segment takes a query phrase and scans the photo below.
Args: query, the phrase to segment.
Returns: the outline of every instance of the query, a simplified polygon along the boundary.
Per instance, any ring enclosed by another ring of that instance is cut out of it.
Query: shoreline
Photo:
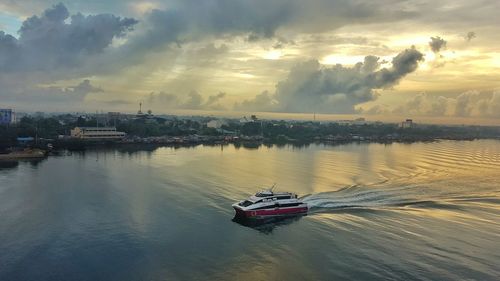
[[[490,137],[481,138],[477,137],[465,137],[461,138],[451,137],[425,137],[413,138],[409,137],[401,138],[380,138],[372,139],[364,138],[358,139],[354,138],[341,138],[335,139],[323,138],[308,140],[297,140],[293,139],[279,140],[263,138],[251,138],[234,140],[234,139],[215,138],[200,140],[195,140],[188,137],[184,138],[174,137],[178,139],[173,140],[169,139],[163,140],[155,138],[143,138],[139,140],[129,141],[131,140],[114,142],[98,141],[66,141],[54,142],[54,150],[64,149],[73,150],[84,150],[88,148],[113,147],[145,146],[166,147],[191,147],[201,145],[215,146],[232,144],[236,146],[251,147],[266,145],[275,145],[279,146],[286,145],[292,145],[301,146],[313,144],[333,145],[331,146],[353,143],[377,143],[381,144],[404,143],[408,144],[426,142],[435,142],[443,140],[458,141],[491,140],[500,140],[500,136],[496,138]]]
[[[74,152],[105,148],[112,149],[120,149],[134,151],[144,151],[153,150],[163,147],[185,148],[194,147],[201,145],[206,146],[222,146],[233,145],[238,148],[256,149],[262,146],[272,147],[271,146],[283,147],[289,145],[296,147],[306,147],[314,144],[318,145],[333,146],[352,144],[393,144],[401,143],[405,144],[422,143],[429,143],[443,141],[464,141],[487,140],[500,140],[500,137],[468,137],[458,138],[454,137],[424,138],[397,138],[387,139],[383,138],[371,139],[355,139],[349,138],[333,139],[291,140],[291,139],[280,141],[263,138],[253,138],[233,140],[223,139],[218,138],[199,140],[193,140],[188,137],[184,138],[175,137],[175,141],[155,141],[149,138],[143,138],[132,141],[128,140],[118,142],[61,140],[53,142],[53,149],[46,149],[39,145],[28,151],[36,151],[36,155],[29,155],[26,153],[18,153],[0,154],[0,162],[31,161],[37,161],[45,159],[52,156],[59,156],[63,155],[62,151]],[[43,156],[39,153],[42,150]],[[18,149],[20,147],[13,147]]]

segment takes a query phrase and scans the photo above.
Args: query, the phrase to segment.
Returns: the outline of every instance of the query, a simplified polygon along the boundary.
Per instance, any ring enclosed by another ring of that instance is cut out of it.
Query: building
[[[86,140],[119,140],[125,137],[126,133],[117,131],[115,127],[76,127],[71,130],[71,137],[74,138]]]
[[[256,116],[254,120],[253,117],[249,118],[248,118],[245,116],[238,121],[243,124],[248,123],[255,122],[255,120],[257,119]],[[256,115],[251,115],[254,116]]]
[[[113,119],[118,120],[122,118],[122,114],[119,112],[108,112],[107,114],[107,118],[113,120]]]
[[[7,125],[11,124],[15,122],[15,115],[12,109],[0,109],[0,125]]]
[[[206,124],[208,128],[212,128],[219,129],[224,125],[228,125],[227,124],[225,121],[221,120],[212,120],[208,122],[206,123],[208,124]]]
[[[414,124],[412,119],[407,119],[401,123],[400,127],[403,128],[414,128],[415,126],[415,124]]]
[[[141,119],[146,117],[146,113],[145,115],[142,111],[142,103],[140,103],[139,109],[136,115],[136,118]]]
[[[369,122],[364,118],[356,118],[358,119],[350,120],[341,120],[333,121],[336,123],[340,125],[346,126],[355,125],[367,125]]]

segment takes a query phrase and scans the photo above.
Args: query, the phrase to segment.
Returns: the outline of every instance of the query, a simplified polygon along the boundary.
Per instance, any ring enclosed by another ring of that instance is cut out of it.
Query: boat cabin
[[[258,192],[253,196],[252,196],[247,200],[242,201],[238,205],[245,207],[255,204],[259,203],[276,201],[283,200],[292,199],[296,199],[298,195],[289,192],[275,193],[273,191],[269,190],[264,190],[259,192]]]

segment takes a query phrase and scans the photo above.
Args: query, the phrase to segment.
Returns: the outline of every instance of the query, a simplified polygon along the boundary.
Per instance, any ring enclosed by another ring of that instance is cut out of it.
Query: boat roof
[[[263,190],[261,191],[256,193],[255,196],[258,197],[266,197],[273,196],[274,194],[272,190]]]
[[[272,197],[283,195],[289,196],[293,195],[293,193],[287,192],[274,192],[271,190],[263,190],[259,192],[249,198],[249,200],[255,202],[263,198]]]

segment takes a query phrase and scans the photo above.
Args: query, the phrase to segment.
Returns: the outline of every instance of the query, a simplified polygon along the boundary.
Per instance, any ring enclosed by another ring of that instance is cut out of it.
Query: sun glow
[[[263,55],[263,58],[266,59],[271,60],[275,60],[280,59],[283,55],[282,51],[280,50],[271,50]]]
[[[364,56],[355,56],[341,55],[334,54],[323,57],[320,61],[321,64],[330,65],[340,64],[345,65],[353,65],[359,62],[363,62],[364,60]]]

